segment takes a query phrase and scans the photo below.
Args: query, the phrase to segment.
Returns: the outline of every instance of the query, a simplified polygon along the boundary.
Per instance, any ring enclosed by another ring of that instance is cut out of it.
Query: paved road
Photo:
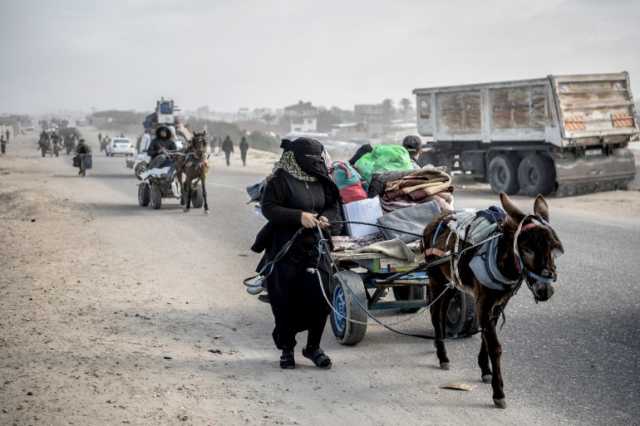
[[[215,270],[217,275],[206,278],[210,285],[201,297],[225,309],[218,314],[226,324],[238,330],[231,339],[243,361],[230,367],[240,388],[243,382],[264,383],[266,393],[278,388],[279,394],[273,395],[281,411],[291,410],[289,418],[314,423],[333,421],[380,424],[466,424],[638,424],[640,415],[640,294],[638,287],[640,244],[640,220],[622,212],[614,217],[601,217],[571,208],[554,209],[554,200],[550,200],[552,221],[562,239],[567,253],[559,262],[560,283],[551,302],[536,304],[524,287],[506,310],[507,321],[501,333],[504,351],[504,378],[509,408],[505,411],[493,409],[489,386],[480,384],[476,360],[479,337],[447,342],[453,369],[447,372],[439,370],[431,343],[396,335],[372,325],[364,341],[354,348],[340,347],[327,329],[323,345],[334,360],[335,368],[328,373],[302,368],[293,373],[282,374],[275,365],[278,354],[270,344],[271,315],[268,306],[244,294],[240,281],[251,274],[258,258],[247,250],[262,221],[245,203],[244,187],[260,179],[260,174],[216,168],[209,182],[211,213],[208,217],[196,210],[185,216],[171,200],[162,211],[136,208],[136,181],[123,166],[124,160],[96,156],[90,176],[80,182],[69,180],[69,191],[78,202],[89,204],[97,220],[114,229],[129,218],[161,233],[167,229],[166,249],[192,250],[192,264],[206,258],[207,271]],[[496,198],[486,191],[477,188],[457,193],[457,207],[482,207],[496,202]],[[474,391],[457,393],[438,389],[441,384],[463,381],[474,385]],[[420,315],[402,326],[407,331],[422,332],[430,328],[429,321]],[[120,237],[125,245],[126,236],[111,235],[114,245]],[[517,199],[521,206],[531,208],[527,199]],[[187,283],[182,283],[182,291],[193,293]],[[189,243],[175,240],[189,234]],[[163,239],[152,237],[155,243]]]

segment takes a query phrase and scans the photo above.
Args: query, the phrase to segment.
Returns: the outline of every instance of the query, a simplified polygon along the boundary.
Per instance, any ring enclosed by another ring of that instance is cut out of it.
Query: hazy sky
[[[173,0],[49,0],[0,0],[0,112],[44,112],[59,109],[151,109],[159,96],[173,97],[184,109],[207,105],[217,110],[234,110],[240,107],[281,107],[302,99],[326,106],[352,107],[354,103],[376,102],[386,97],[410,97],[414,87],[540,77],[553,73],[584,73],[628,70],[640,95],[640,1],[559,0],[459,1],[375,1],[323,0],[313,1]]]

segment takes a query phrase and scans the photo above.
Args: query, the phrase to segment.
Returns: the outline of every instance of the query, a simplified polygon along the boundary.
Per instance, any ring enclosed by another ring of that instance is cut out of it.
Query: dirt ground
[[[212,242],[185,228],[171,228],[178,209],[169,209],[154,218],[162,236],[149,231],[148,220],[132,201],[94,179],[79,180],[61,159],[39,159],[32,143],[24,139],[21,146],[12,145],[9,155],[0,159],[0,424],[15,425],[44,424],[300,424],[306,411],[325,410],[350,392],[347,383],[343,395],[328,395],[287,407],[282,401],[302,398],[301,394],[318,395],[326,380],[312,372],[299,377],[274,369],[274,353],[268,338],[259,340],[261,330],[238,333],[238,327],[252,328],[252,321],[241,313],[225,314],[225,307],[246,305],[245,295],[236,289],[217,296],[209,295],[212,276],[234,274],[248,241],[233,243],[210,264],[197,263],[189,254],[210,252]],[[626,217],[640,215],[640,192],[614,192],[554,201],[554,208],[580,211],[586,215],[614,214],[624,209]],[[411,410],[389,409],[389,417],[373,419],[351,402],[352,412],[344,414],[345,423],[360,418],[377,424],[402,422]],[[251,171],[270,168],[275,155],[253,151],[250,157]],[[171,242],[171,253],[148,250],[161,238]],[[476,414],[472,407],[459,418],[471,421]],[[446,415],[448,398],[435,393]],[[403,404],[419,404],[417,397],[402,397]],[[374,390],[378,381],[375,369],[368,385]],[[381,405],[395,394],[375,395]],[[214,157],[215,167],[225,168],[223,157]],[[233,166],[235,171],[245,170],[236,155]],[[484,194],[486,187],[472,187],[467,190]],[[502,417],[500,423],[509,423],[518,417]],[[253,349],[238,353],[242,342]],[[435,407],[432,419],[443,419]],[[181,269],[171,268],[168,263],[183,265]],[[490,417],[480,424],[494,424]]]
[[[78,203],[70,189],[70,179],[77,179],[59,159],[39,159],[27,142],[0,160],[0,323],[0,424],[26,425],[31,424],[228,424],[242,421],[248,423],[283,423],[267,409],[271,401],[258,401],[265,406],[260,412],[245,411],[243,401],[251,396],[252,389],[234,387],[234,375],[227,373],[226,364],[237,352],[224,341],[233,327],[218,321],[201,330],[185,329],[191,322],[183,319],[183,307],[191,303],[178,292],[161,294],[155,285],[162,279],[179,279],[156,273],[144,264],[148,256],[136,255],[148,249],[143,240],[133,241],[128,251],[104,238],[104,231],[89,206]],[[197,416],[198,404],[209,400],[216,407],[215,416]],[[159,319],[152,311],[167,313]],[[259,161],[262,156],[257,152],[251,158]]]

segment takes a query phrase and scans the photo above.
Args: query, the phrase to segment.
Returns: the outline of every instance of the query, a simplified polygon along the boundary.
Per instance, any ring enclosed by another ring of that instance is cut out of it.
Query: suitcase
[[[86,170],[92,169],[92,155],[90,154],[82,154],[82,159],[85,171]]]

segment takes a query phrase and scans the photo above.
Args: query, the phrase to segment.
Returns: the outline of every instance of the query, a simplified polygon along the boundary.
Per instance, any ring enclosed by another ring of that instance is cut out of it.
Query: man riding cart
[[[146,170],[140,174],[142,181],[138,187],[138,204],[143,207],[150,206],[154,209],[161,209],[162,198],[169,198],[182,199],[182,189],[179,177],[176,172],[175,161],[174,157],[182,153],[176,153],[177,149],[176,143],[173,139],[171,130],[168,126],[160,125],[156,131],[156,136],[150,144],[147,151],[150,158],[149,166]]]

